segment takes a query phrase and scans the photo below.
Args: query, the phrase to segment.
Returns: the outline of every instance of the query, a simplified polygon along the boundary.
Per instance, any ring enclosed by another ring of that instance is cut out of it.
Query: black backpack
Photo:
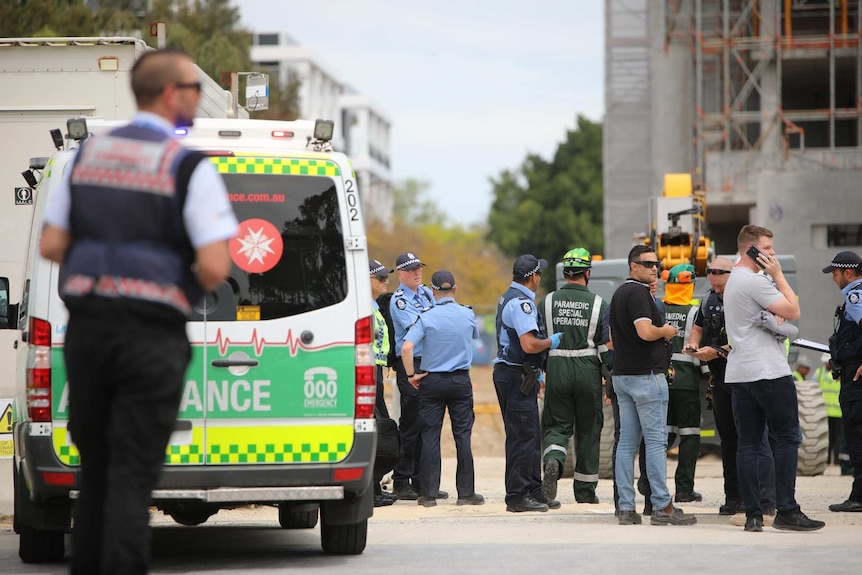
[[[398,359],[396,353],[395,328],[390,313],[390,303],[393,293],[388,292],[380,295],[377,299],[379,310],[387,325],[389,341],[389,352],[387,358],[387,362],[386,366],[395,370]]]

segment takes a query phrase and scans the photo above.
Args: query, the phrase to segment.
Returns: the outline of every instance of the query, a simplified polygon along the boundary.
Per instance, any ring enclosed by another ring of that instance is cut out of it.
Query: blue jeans
[[[791,375],[777,379],[727,384],[732,390],[732,402],[738,433],[737,463],[741,494],[745,504],[747,517],[762,516],[761,493],[758,453],[767,422],[771,437],[774,441],[773,454],[775,473],[776,509],[781,512],[799,510],[795,497],[795,482],[797,469],[798,449],[801,439],[799,424],[796,388]]]
[[[666,461],[667,439],[667,411],[669,395],[666,379],[663,374],[642,375],[613,375],[613,385],[618,398],[620,417],[620,434],[615,463],[620,511],[633,511],[635,507],[634,472],[634,461],[642,435],[645,441],[647,473],[652,493],[651,502],[655,510],[665,509],[672,500],[667,487],[667,465]]]

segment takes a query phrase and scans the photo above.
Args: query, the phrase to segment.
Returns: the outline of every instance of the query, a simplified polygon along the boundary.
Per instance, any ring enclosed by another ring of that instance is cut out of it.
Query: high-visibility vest
[[[840,381],[835,381],[832,376],[831,371],[824,366],[820,366],[815,372],[815,379],[818,383],[822,391],[826,407],[828,417],[841,418],[842,414],[841,408],[839,403]]]

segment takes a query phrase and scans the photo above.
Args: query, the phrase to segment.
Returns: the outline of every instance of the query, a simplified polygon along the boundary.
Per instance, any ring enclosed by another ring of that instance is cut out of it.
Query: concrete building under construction
[[[632,235],[649,232],[648,197],[660,195],[664,173],[691,172],[694,183],[706,189],[706,221],[717,254],[736,252],[736,234],[748,222],[774,230],[778,252],[797,256],[797,288],[801,303],[800,337],[825,342],[831,333],[833,312],[841,297],[831,278],[820,271],[839,250],[862,250],[862,0],[606,0],[606,116],[604,132],[605,253],[610,257],[624,257],[632,244]]]

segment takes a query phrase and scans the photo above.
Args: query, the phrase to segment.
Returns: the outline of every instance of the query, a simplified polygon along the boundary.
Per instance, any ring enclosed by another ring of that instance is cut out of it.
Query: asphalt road
[[[512,514],[504,511],[502,478],[503,458],[477,458],[477,489],[489,499],[485,506],[457,507],[452,499],[428,510],[406,501],[378,510],[370,521],[368,548],[357,557],[327,557],[320,550],[319,529],[286,532],[278,527],[276,510],[264,507],[221,512],[202,527],[180,527],[164,516],[153,515],[153,573],[237,573],[272,574],[312,568],[318,573],[360,574],[409,573],[568,573],[583,569],[592,574],[637,572],[671,574],[781,573],[786,574],[855,574],[862,560],[862,514],[829,513],[827,504],[845,499],[851,483],[831,466],[825,476],[797,478],[797,498],[808,515],[827,521],[826,529],[812,533],[792,533],[766,528],[763,533],[747,533],[716,514],[721,498],[720,465],[716,457],[699,461],[696,488],[704,494],[704,502],[685,505],[686,511],[697,513],[699,524],[691,527],[618,526],[613,515],[610,480],[599,482],[600,505],[575,504],[571,491],[571,480],[560,480],[562,509],[541,514]],[[17,539],[7,522],[0,525],[0,574],[66,574],[68,562],[46,565],[24,565],[17,558]],[[442,487],[454,493],[454,459],[445,459]]]

